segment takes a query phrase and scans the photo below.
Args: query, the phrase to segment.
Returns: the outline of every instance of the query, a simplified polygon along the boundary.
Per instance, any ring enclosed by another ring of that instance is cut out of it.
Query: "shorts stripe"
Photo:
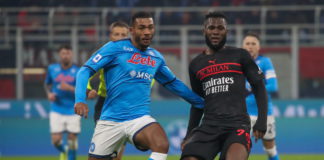
[[[144,126],[140,129],[135,132],[132,138],[132,139],[134,143],[136,148],[142,151],[146,151],[149,149],[140,148],[135,142],[135,138],[137,134],[145,128],[154,123],[158,123],[156,122],[153,122],[149,123]]]

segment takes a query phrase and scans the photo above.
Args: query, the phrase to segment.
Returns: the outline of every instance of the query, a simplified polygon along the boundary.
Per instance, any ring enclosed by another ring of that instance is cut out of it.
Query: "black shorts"
[[[182,152],[181,159],[185,158],[183,157],[193,156],[202,160],[213,160],[216,156],[221,151],[220,160],[225,160],[226,153],[230,145],[234,143],[238,143],[242,144],[246,147],[248,154],[252,145],[250,137],[250,127],[245,126],[239,127],[232,127],[214,126],[202,125],[192,131]]]
[[[98,99],[95,105],[94,118],[95,123],[97,123],[97,122],[99,119],[101,115],[101,113],[105,99],[105,97],[99,96],[98,95]]]

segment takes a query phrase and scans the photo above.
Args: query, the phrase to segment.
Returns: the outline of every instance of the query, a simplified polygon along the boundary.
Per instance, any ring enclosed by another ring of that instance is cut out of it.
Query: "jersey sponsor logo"
[[[62,81],[67,82],[73,82],[74,81],[74,77],[70,76],[71,75],[66,75],[66,76],[63,74],[59,74],[55,79],[56,82],[64,82]]]
[[[221,64],[211,65],[206,67],[202,69],[197,72],[196,76],[201,80],[209,76],[217,74],[222,73],[232,72],[242,74],[242,71],[236,70],[232,67],[235,66],[241,67],[241,64],[235,63],[223,63]]]
[[[136,78],[141,79],[150,80],[150,82],[153,78],[154,77],[153,74],[150,74],[146,72],[142,72],[133,70],[131,71],[129,72],[131,73],[129,73],[132,78]]]
[[[156,62],[155,60],[151,58],[151,56],[144,57],[139,53],[134,53],[131,58],[131,60],[130,58],[127,62],[129,63],[138,64],[150,66],[155,67]]]
[[[206,96],[210,94],[218,93],[223,92],[228,92],[229,90],[229,85],[234,84],[234,78],[232,77],[222,77],[220,78],[215,78],[217,79],[212,78],[208,81],[202,83],[202,86]]]
[[[102,55],[98,54],[91,60],[96,63],[99,62],[102,57]]]

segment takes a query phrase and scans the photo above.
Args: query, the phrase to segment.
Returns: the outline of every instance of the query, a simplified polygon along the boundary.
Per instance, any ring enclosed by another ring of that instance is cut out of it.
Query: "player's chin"
[[[142,45],[145,46],[143,45],[149,46],[150,45],[152,41],[149,39],[142,39],[141,42]]]
[[[146,48],[152,43],[150,42],[142,42],[141,44],[142,48]]]

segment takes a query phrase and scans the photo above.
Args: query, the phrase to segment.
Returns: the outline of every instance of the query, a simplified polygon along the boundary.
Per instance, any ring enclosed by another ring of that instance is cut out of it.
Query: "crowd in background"
[[[187,7],[194,6],[192,7],[201,6],[248,6],[271,5],[319,5],[324,3],[323,0],[175,0],[165,0],[161,1],[143,0],[83,0],[68,0],[70,1],[62,0],[12,0],[8,1],[1,1],[0,6],[9,7],[26,7],[30,6],[51,7],[65,6],[68,7],[118,7],[177,7]]]

